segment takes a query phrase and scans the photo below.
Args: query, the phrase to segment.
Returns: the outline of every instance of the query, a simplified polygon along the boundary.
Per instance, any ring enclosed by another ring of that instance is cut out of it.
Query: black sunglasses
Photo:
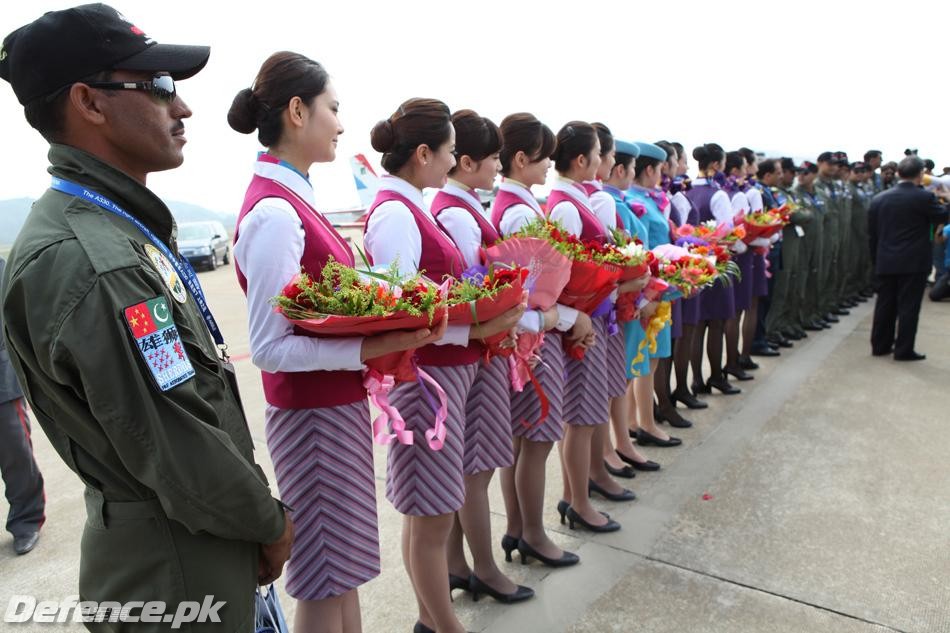
[[[90,87],[104,89],[114,89],[137,90],[150,92],[153,96],[160,100],[169,102],[173,101],[176,95],[176,89],[174,79],[169,75],[155,75],[150,81],[128,82],[95,82],[85,84]]]

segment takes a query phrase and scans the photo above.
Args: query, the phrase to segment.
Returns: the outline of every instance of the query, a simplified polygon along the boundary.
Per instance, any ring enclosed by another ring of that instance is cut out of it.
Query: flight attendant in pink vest
[[[560,447],[563,474],[568,485],[558,511],[568,519],[572,530],[577,524],[597,533],[620,530],[620,524],[597,511],[589,501],[591,442],[596,425],[606,425],[609,419],[607,384],[607,324],[605,316],[591,317],[592,329],[588,332],[574,332],[568,336],[570,341],[586,350],[583,360],[567,359],[566,368],[564,407],[565,432]],[[581,183],[593,179],[601,162],[599,140],[593,125],[580,121],[571,121],[557,133],[557,144],[553,157],[558,175],[547,201],[549,219],[559,222],[567,231],[583,240],[607,241],[606,231],[591,208],[588,195]]]
[[[488,487],[496,468],[510,467],[513,459],[508,358],[496,355],[487,363],[481,362],[466,404],[465,443],[464,449],[465,501],[457,516],[448,544],[449,590],[460,589],[472,591],[475,597],[487,594],[504,603],[518,602],[533,597],[534,591],[510,581],[498,568],[493,558]],[[499,235],[482,205],[477,190],[491,190],[500,168],[499,153],[501,142],[497,124],[471,110],[461,110],[453,114],[456,164],[449,173],[448,183],[437,193],[430,206],[431,214],[461,252],[466,268],[482,265],[481,249],[498,241]],[[474,573],[469,567],[464,554],[463,533],[469,544],[474,564]],[[527,311],[523,318],[538,322],[538,315]]]
[[[485,348],[477,340],[514,328],[525,309],[523,304],[494,319],[476,326],[450,326],[441,340],[418,351],[418,362],[445,390],[448,402],[447,435],[442,450],[431,450],[424,433],[435,425],[435,414],[418,382],[402,383],[391,393],[391,402],[399,409],[416,439],[413,445],[394,444],[390,446],[386,489],[389,500],[405,517],[403,535],[404,562],[415,590],[419,611],[418,633],[434,630],[449,633],[465,631],[451,608],[446,548],[456,512],[463,506],[465,495],[464,475],[466,404]],[[455,134],[447,105],[434,99],[412,99],[403,103],[389,119],[378,122],[371,134],[372,147],[383,154],[381,164],[388,174],[380,179],[379,191],[367,217],[364,242],[372,264],[387,266],[395,262],[405,275],[423,271],[430,279],[441,282],[446,277],[459,278],[466,267],[461,252],[425,208],[421,191],[427,187],[444,188],[449,171],[455,166]]]
[[[541,422],[541,403],[534,389],[527,387],[521,392],[512,393],[511,401],[514,459],[512,467],[501,470],[501,485],[506,507],[507,527],[501,545],[509,562],[513,550],[518,549],[523,564],[535,559],[550,567],[565,567],[579,563],[579,557],[558,547],[546,533],[543,520],[546,461],[555,441],[563,437],[563,400],[565,359],[562,349],[562,334],[577,326],[579,331],[591,331],[590,318],[574,309],[559,305],[543,318],[544,342],[539,352],[540,362],[533,370],[548,400],[548,416]],[[502,236],[507,236],[545,215],[529,188],[545,183],[556,141],[552,131],[530,113],[516,113],[504,118],[500,127],[502,142],[500,156],[503,178],[491,208],[492,223]],[[531,330],[522,322],[519,327]]]
[[[613,242],[612,232],[618,228],[624,230],[623,220],[619,216],[615,199],[604,187],[616,163],[616,149],[613,136],[608,127],[602,123],[593,123],[600,145],[600,164],[593,180],[588,180],[581,183],[589,196],[591,209],[607,233],[608,241]],[[626,478],[635,476],[634,469],[622,463],[613,451],[610,440],[609,425],[596,425],[593,432],[592,445],[610,453],[613,461],[620,462],[618,466],[609,468],[597,449],[593,450],[590,462],[590,489],[610,501],[625,501],[635,499],[635,495],[621,486],[612,478],[612,474]],[[605,338],[607,377],[606,387],[611,415],[618,408],[626,406],[626,396],[628,385],[624,334],[613,314],[610,318],[608,332]],[[639,292],[648,281],[644,278],[624,286],[626,290]],[[619,288],[611,296],[611,302],[615,305],[620,292]],[[565,481],[564,495],[570,492]]]
[[[234,130],[247,134],[257,131],[260,143],[268,149],[258,156],[235,232],[234,254],[239,282],[248,299],[251,361],[261,369],[266,402],[266,436],[282,498],[292,507],[296,533],[287,569],[286,591],[298,601],[294,627],[297,631],[358,633],[361,629],[357,587],[378,575],[380,566],[371,429],[367,400],[361,377],[362,361],[396,351],[414,348],[440,338],[444,328],[387,334],[365,338],[322,339],[296,329],[269,303],[301,268],[317,276],[330,256],[348,265],[354,264],[349,246],[315,207],[313,187],[307,175],[312,163],[333,161],[341,128],[337,115],[338,98],[325,70],[316,62],[296,53],[280,52],[265,61],[252,87],[236,95],[227,119]]]

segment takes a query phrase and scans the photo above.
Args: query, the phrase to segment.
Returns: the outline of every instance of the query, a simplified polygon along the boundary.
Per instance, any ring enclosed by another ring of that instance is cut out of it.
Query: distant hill
[[[34,200],[30,198],[18,198],[12,199],[0,200],[0,245],[8,245],[12,244],[24,223]],[[177,222],[186,222],[216,220],[221,221],[230,232],[236,224],[237,215],[221,213],[197,205],[178,201],[166,201]]]

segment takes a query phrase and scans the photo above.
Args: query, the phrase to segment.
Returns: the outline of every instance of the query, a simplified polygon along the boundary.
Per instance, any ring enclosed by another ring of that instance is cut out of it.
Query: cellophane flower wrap
[[[524,286],[529,274],[528,268],[514,267],[494,263],[487,266],[479,266],[473,267],[464,272],[461,280],[452,284],[447,299],[449,325],[477,325],[497,317],[520,304],[524,293]],[[504,348],[500,345],[508,336],[509,332],[501,332],[482,340],[486,347],[486,358],[496,355],[509,356],[512,348]]]
[[[439,286],[419,275],[407,279],[401,278],[395,263],[384,271],[360,271],[330,259],[317,277],[302,271],[294,276],[278,295],[272,299],[276,311],[292,322],[296,329],[327,337],[370,336],[386,332],[427,328],[439,323],[447,309],[448,283]],[[444,391],[414,363],[415,349],[385,355],[365,361],[364,384],[372,401],[382,411],[373,423],[374,437],[379,444],[387,444],[395,440],[405,444],[413,443],[412,431],[405,431],[405,423],[398,411],[388,401],[388,394],[397,382],[417,380],[429,382],[444,405],[445,399]],[[432,450],[440,449],[444,440],[444,424],[438,424],[444,406],[437,411],[435,428],[426,433]],[[392,422],[392,432],[388,431],[388,422]]]
[[[790,210],[787,204],[775,209],[744,214],[736,217],[735,225],[744,227],[745,235],[743,239],[746,244],[751,244],[755,240],[760,238],[767,239],[780,232],[789,221]]]
[[[626,232],[615,229],[612,234],[616,247],[626,259],[626,263],[621,267],[621,272],[618,283],[639,279],[650,274],[650,267],[655,257],[651,251],[645,247],[641,241],[630,237]],[[629,322],[638,317],[637,299],[641,296],[640,292],[621,293],[617,299],[615,308],[618,322]]]

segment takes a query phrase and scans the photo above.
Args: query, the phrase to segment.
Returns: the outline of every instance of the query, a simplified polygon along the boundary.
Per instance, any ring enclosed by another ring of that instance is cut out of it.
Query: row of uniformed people
[[[652,420],[652,370],[670,351],[668,330],[661,334],[659,348],[634,370],[628,370],[644,335],[637,322],[618,332],[605,316],[592,316],[560,304],[547,312],[525,311],[524,304],[477,327],[438,325],[424,331],[327,340],[297,330],[270,309],[269,301],[301,266],[316,275],[330,256],[353,265],[346,243],[315,207],[313,189],[307,174],[313,163],[334,160],[337,137],[343,132],[337,117],[338,99],[323,67],[294,53],[277,53],[264,63],[252,87],[236,95],[228,120],[241,133],[257,132],[262,145],[234,236],[238,278],[248,297],[252,361],[262,369],[267,410],[266,433],[282,496],[293,509],[297,533],[287,572],[287,592],[298,600],[295,625],[303,631],[326,625],[345,631],[360,630],[357,588],[380,572],[369,414],[360,371],[365,360],[397,350],[416,348],[420,364],[447,393],[449,434],[441,451],[430,450],[424,437],[436,419],[417,383],[401,383],[391,395],[416,443],[390,445],[385,495],[404,516],[403,559],[418,600],[417,630],[462,631],[448,600],[453,587],[512,603],[534,594],[509,580],[496,565],[492,553],[487,486],[496,468],[502,468],[508,526],[501,544],[508,558],[517,549],[524,563],[534,559],[555,567],[574,565],[580,558],[551,542],[543,527],[544,466],[554,442],[560,440],[565,487],[561,518],[595,531],[614,531],[621,526],[589,504],[590,490],[619,501],[636,497],[613,480],[601,455],[609,444],[607,423],[613,406],[619,458],[641,469],[658,469],[632,446],[628,422],[628,379],[638,377],[639,443],[677,444]],[[373,264],[397,263],[401,272],[456,277],[478,260],[480,247],[514,232],[536,217],[548,215],[582,238],[605,241],[618,224],[651,246],[671,240],[657,190],[668,153],[653,144],[616,144],[606,127],[577,121],[563,127],[557,137],[530,113],[507,116],[500,128],[469,110],[453,114],[439,100],[411,99],[373,129],[371,140],[386,171],[366,221],[364,245]],[[511,394],[504,362],[480,363],[483,337],[518,327],[518,331],[547,331],[537,374],[551,405],[545,422],[530,427],[520,422],[539,419],[541,404],[533,390]],[[544,214],[529,188],[544,183],[552,157],[559,176]],[[500,168],[504,178],[490,216],[484,216],[474,189],[490,187]],[[587,349],[583,360],[567,359],[562,349],[562,337]],[[430,210],[424,207],[422,189],[440,188]],[[463,535],[474,557],[470,568],[462,552]],[[639,290],[642,280],[621,286],[620,291]]]

